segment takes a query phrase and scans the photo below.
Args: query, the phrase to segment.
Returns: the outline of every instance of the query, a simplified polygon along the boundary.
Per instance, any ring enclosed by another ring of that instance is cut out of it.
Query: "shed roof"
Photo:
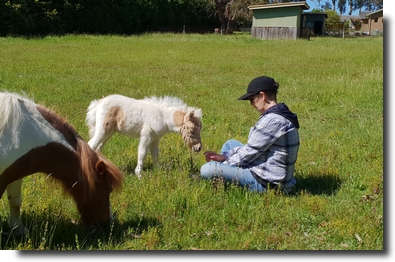
[[[287,7],[295,7],[299,6],[300,7],[304,10],[309,10],[310,8],[310,6],[304,1],[300,1],[302,2],[292,2],[276,3],[272,4],[256,5],[251,5],[248,7],[251,11],[252,10],[269,9]]]
[[[328,16],[326,12],[305,12],[302,14],[307,15],[321,15],[326,17],[324,18],[328,18]]]
[[[367,11],[360,11],[359,14],[359,16],[364,17],[371,12]]]
[[[380,12],[383,12],[383,9],[379,9],[379,10],[366,14],[367,17]]]
[[[346,21],[351,19],[352,20],[358,20],[364,17],[360,16],[361,15],[340,15],[340,21]]]

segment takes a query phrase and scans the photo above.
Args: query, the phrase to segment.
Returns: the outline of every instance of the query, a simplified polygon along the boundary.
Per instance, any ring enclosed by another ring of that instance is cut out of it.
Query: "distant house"
[[[341,15],[340,17],[340,21],[343,22],[349,22],[349,29],[357,31],[360,31],[362,26],[362,22],[361,18],[365,16],[361,16],[361,14],[359,15]]]
[[[382,9],[366,14],[365,18],[361,18],[362,26],[361,25],[361,30],[363,34],[371,35],[375,35],[382,34],[383,32],[383,9]]]
[[[304,0],[300,2],[290,2],[259,5],[252,5],[248,7],[253,13],[253,18],[251,32],[252,37],[260,39],[295,39],[303,37],[304,33],[303,30],[303,10],[309,10],[310,8]]]

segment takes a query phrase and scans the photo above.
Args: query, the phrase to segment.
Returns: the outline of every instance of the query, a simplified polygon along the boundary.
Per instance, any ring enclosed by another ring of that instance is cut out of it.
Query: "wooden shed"
[[[251,32],[252,37],[262,39],[296,39],[302,37],[303,33],[302,29],[303,25],[302,14],[303,16],[303,10],[309,10],[310,8],[304,0],[300,2],[293,2],[279,3],[260,5],[252,5],[248,7],[253,13],[253,18]]]

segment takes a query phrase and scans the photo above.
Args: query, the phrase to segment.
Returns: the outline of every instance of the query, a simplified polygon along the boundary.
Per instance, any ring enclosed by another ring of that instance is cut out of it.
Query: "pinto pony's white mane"
[[[19,123],[23,117],[23,114],[20,105],[20,100],[22,100],[30,103],[34,103],[33,101],[27,98],[27,96],[23,96],[15,93],[9,92],[0,92],[0,137],[4,129],[10,122]],[[18,126],[12,125],[13,133],[17,130]]]

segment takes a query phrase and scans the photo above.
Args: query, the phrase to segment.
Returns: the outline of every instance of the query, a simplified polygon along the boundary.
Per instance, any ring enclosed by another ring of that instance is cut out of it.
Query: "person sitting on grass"
[[[291,192],[296,183],[294,175],[295,164],[297,159],[300,141],[298,132],[299,126],[297,115],[291,112],[285,103],[277,103],[277,93],[279,85],[273,78],[266,76],[261,76],[252,80],[248,86],[247,93],[239,98],[239,100],[249,100],[252,106],[256,108],[261,114],[257,122],[250,130],[247,143],[245,144],[233,139],[226,141],[223,145],[219,154],[213,151],[208,151],[204,152],[207,163],[203,164],[200,170],[200,175],[205,179],[222,178],[226,182],[232,182],[240,186],[245,187],[251,191],[262,192],[269,188],[278,188],[286,192]]]

